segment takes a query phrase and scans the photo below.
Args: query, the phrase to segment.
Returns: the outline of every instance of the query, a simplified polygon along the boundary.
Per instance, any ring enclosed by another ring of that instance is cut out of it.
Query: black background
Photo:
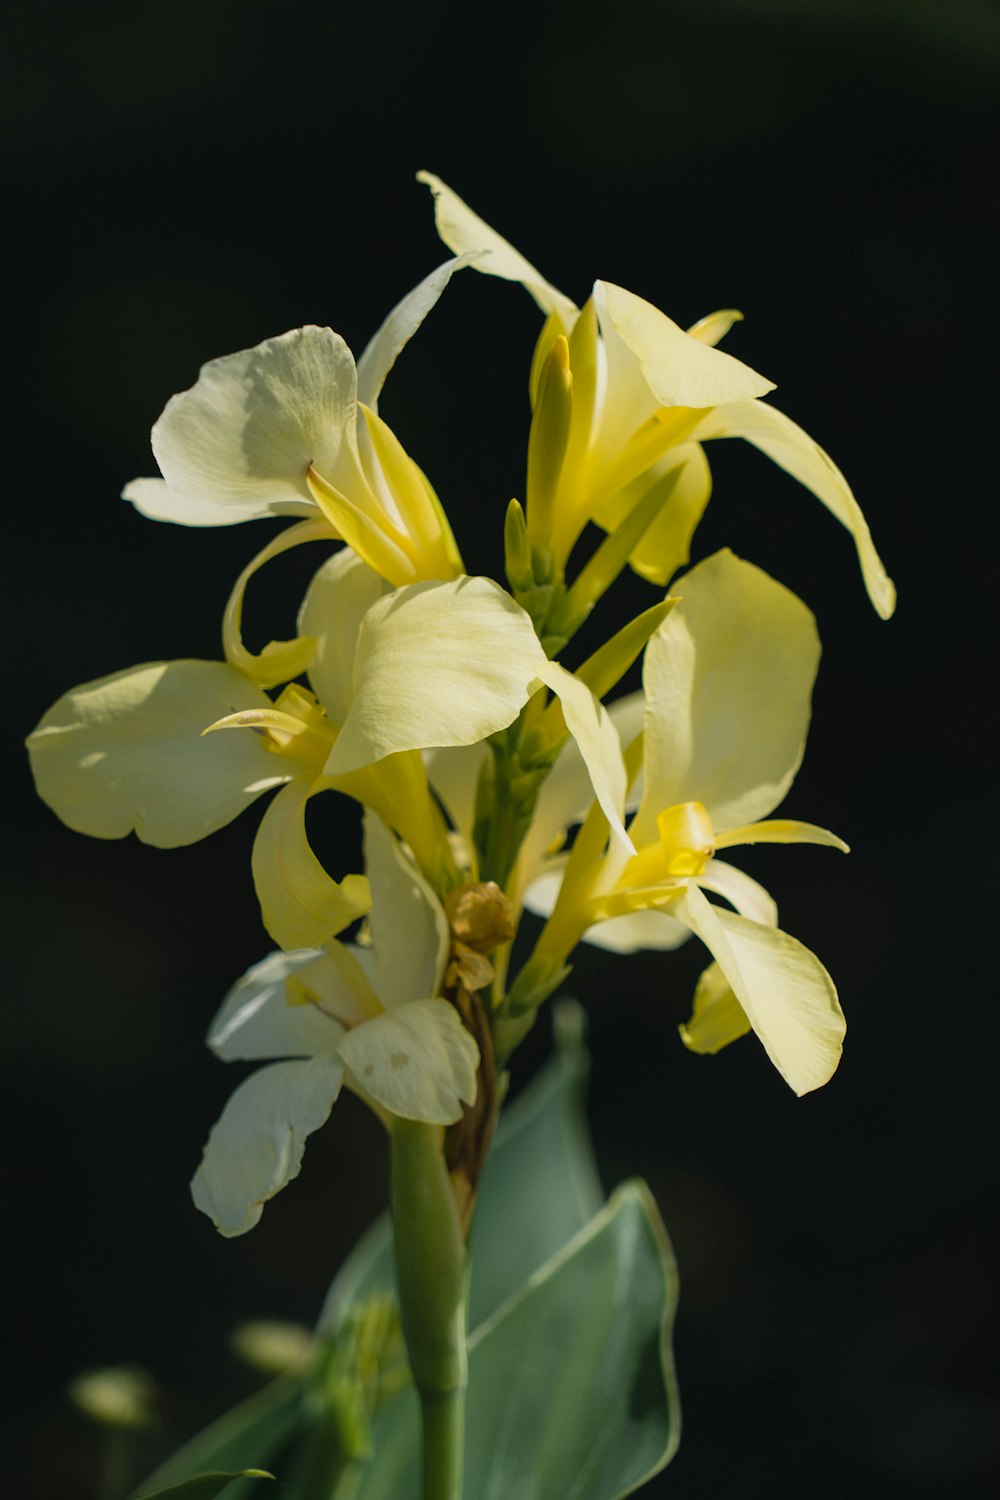
[[[712,445],[716,489],[695,555],[728,543],[799,591],[816,611],[825,645],[810,748],[787,810],[840,831],[855,851],[758,850],[745,862],[778,896],[784,926],[819,952],[838,980],[850,1028],[842,1069],[822,1093],[795,1101],[751,1038],[711,1061],[688,1055],[677,1040],[701,954],[619,960],[588,953],[570,982],[592,1017],[592,1117],[607,1183],[646,1174],[674,1237],[684,1285],[676,1342],[686,1417],[681,1453],[654,1492],[675,1496],[984,1496],[1000,1489],[996,1173],[996,978],[991,923],[993,782],[994,412],[990,362],[996,255],[1000,8],[986,1],[590,0],[497,10],[202,0],[157,6],[41,0],[9,7],[0,100],[7,235],[5,507],[16,545],[4,596],[8,791],[3,889],[8,987],[2,1024],[6,1339],[15,1391],[2,1463],[20,1496],[92,1496],[96,1442],[62,1392],[80,1367],[128,1359],[146,1364],[163,1383],[166,1428],[140,1455],[141,1468],[250,1385],[226,1349],[229,1330],[248,1315],[313,1319],[333,1268],[385,1198],[385,1155],[377,1126],[348,1099],[309,1147],[303,1175],[244,1240],[223,1242],[191,1207],[186,1180],[236,1075],[203,1051],[201,1035],[228,983],[265,950],[247,865],[255,813],[195,849],[167,852],[79,839],[35,802],[18,742],[66,687],[140,660],[218,654],[218,618],[232,579],[269,527],[196,531],[148,522],[115,498],[126,479],[152,471],[147,432],[169,394],[191,384],[201,362],[304,322],[332,323],[358,352],[391,304],[444,256],[416,168],[434,169],[577,301],[603,275],[651,299],[683,324],[720,305],[747,313],[725,346],[779,383],[774,401],[828,447],[854,484],[901,597],[897,618],[882,625],[866,603],[848,539],[814,500],[741,444]],[[498,572],[502,507],[523,485],[527,365],[539,317],[521,289],[463,273],[391,375],[382,411],[442,494],[471,571]],[[284,634],[309,564],[289,558],[254,597],[260,634]],[[347,869],[357,838],[347,819],[314,835]],[[519,1083],[545,1052],[541,1033],[518,1060]],[[653,597],[635,581],[627,608]]]

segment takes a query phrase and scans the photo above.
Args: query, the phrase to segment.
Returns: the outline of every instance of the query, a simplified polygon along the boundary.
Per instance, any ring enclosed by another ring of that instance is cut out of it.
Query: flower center
[[[692,801],[674,805],[660,812],[657,819],[659,840],[643,848],[629,861],[619,882],[621,888],[700,876],[715,852],[715,830],[702,802]]]

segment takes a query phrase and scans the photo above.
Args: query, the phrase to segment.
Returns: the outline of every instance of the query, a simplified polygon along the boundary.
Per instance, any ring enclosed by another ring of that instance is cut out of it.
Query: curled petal
[[[319,948],[330,938],[368,912],[371,903],[367,878],[350,874],[339,884],[326,871],[309,846],[305,825],[305,806],[314,788],[305,776],[290,782],[272,802],[262,820],[253,848],[252,869],[264,925],[271,937],[284,949]]]
[[[735,323],[743,320],[743,313],[735,309],[723,309],[704,316],[686,330],[688,335],[707,345],[715,347],[730,330]]]
[[[895,608],[896,591],[875,548],[865,517],[844,476],[827,453],[793,421],[770,405],[757,401],[739,401],[707,413],[693,434],[699,441],[725,437],[742,437],[757,447],[816,496],[846,528],[854,539],[866,588],[877,612],[883,619],[891,616]]]
[[[294,547],[307,542],[339,539],[336,531],[325,518],[303,522],[287,529],[271,540],[241,572],[228,601],[223,620],[223,641],[227,661],[263,688],[273,687],[297,677],[310,665],[315,649],[315,641],[306,635],[290,641],[271,641],[258,655],[247,650],[242,639],[242,613],[245,590],[250,579],[264,564]]]
[[[846,1026],[833,981],[814,954],[788,934],[711,905],[692,882],[673,910],[696,933],[709,949],[773,1063],[796,1094],[803,1094],[826,1084],[839,1063]]]
[[[691,1019],[679,1028],[682,1039],[689,1049],[699,1054],[714,1054],[751,1030],[749,1019],[738,1001],[718,964],[713,962],[701,975],[696,988]]]
[[[318,1057],[303,1061],[280,1062],[256,1071],[235,1090],[207,1141],[202,1161],[190,1185],[195,1205],[211,1217],[221,1233],[229,1238],[247,1232],[259,1221],[264,1204],[299,1174],[306,1137],[325,1122],[340,1091],[345,1064],[337,1057]]]
[[[362,1091],[396,1116],[439,1124],[452,1124],[461,1117],[463,1104],[475,1103],[480,1050],[453,1007],[442,999],[421,999],[399,1007],[350,1031],[340,1044],[339,1053]]]
[[[202,736],[207,725],[233,710],[268,711],[271,701],[241,673],[222,662],[180,661],[137,666],[70,690],[47,712],[27,742],[39,794],[69,827],[98,838],[120,838],[134,830],[142,841],[161,848],[191,844],[226,825],[263,792],[288,780],[289,769],[255,734]]]
[[[356,372],[353,358],[342,338],[328,328],[306,326],[202,366],[196,385],[171,399],[152,431],[152,447],[165,481],[164,489],[150,490],[150,481],[140,480],[125,488],[124,496],[153,518],[193,525],[225,525],[270,515],[316,514],[305,478],[311,463],[326,474],[335,471],[343,437],[351,438],[356,420]]]

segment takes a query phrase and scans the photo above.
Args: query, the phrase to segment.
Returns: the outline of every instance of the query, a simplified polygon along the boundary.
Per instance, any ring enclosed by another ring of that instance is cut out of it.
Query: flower
[[[210,1135],[191,1187],[195,1202],[227,1237],[245,1233],[260,1219],[263,1205],[299,1173],[306,1137],[326,1120],[343,1085],[362,1095],[380,1114],[444,1125],[454,1123],[476,1098],[479,1049],[452,1005],[438,996],[449,952],[449,927],[440,903],[379,818],[365,816],[365,861],[371,886],[371,949],[331,941],[324,950],[274,953],[249,970],[229,994],[209,1029],[208,1044],[224,1060],[282,1059],[256,1071],[235,1090]]]
[[[92,836],[116,839],[134,830],[142,841],[164,848],[191,843],[225,825],[263,792],[281,787],[262,819],[252,854],[253,873],[265,928],[282,948],[319,947],[367,909],[367,885],[359,875],[335,882],[308,846],[305,805],[318,792],[337,789],[372,809],[405,840],[428,881],[443,894],[456,879],[444,822],[429,790],[420,752],[432,747],[474,744],[509,725],[543,684],[556,693],[614,835],[631,851],[623,823],[625,770],[617,734],[601,704],[581,681],[545,656],[527,614],[496,583],[477,577],[391,589],[354,551],[344,548],[317,570],[297,621],[302,637],[312,641],[308,689],[291,683],[274,702],[245,673],[225,662],[181,661],[137,666],[70,691],[49,710],[27,742],[39,793],[67,825]]]
[[[691,538],[709,498],[712,478],[700,444],[713,438],[744,437],[814,493],[853,536],[868,594],[881,617],[890,616],[896,594],[876,551],[864,516],[844,476],[825,452],[795,423],[761,399],[774,384],[715,346],[741,314],[728,310],[708,315],[686,332],[647,301],[610,282],[598,281],[581,311],[433,174],[417,174],[433,190],[439,234],[451,249],[469,254],[477,271],[522,283],[548,317],[536,350],[531,382],[535,409],[532,437],[539,456],[533,466],[529,455],[528,510],[532,541],[546,541],[560,571],[588,519],[612,531],[654,489],[663,502],[631,555],[632,567],[649,580],[662,585],[687,561]],[[541,523],[530,520],[533,502],[544,512]]]
[[[826,1083],[839,1061],[845,1025],[833,981],[812,953],[777,927],[777,908],[768,893],[746,874],[716,857],[718,851],[745,842],[816,843],[847,850],[842,841],[824,829],[796,821],[766,819],[790,788],[803,754],[819,648],[813,617],[801,601],[754,566],[723,550],[699,565],[676,584],[682,601],[649,641],[645,656],[643,730],[625,754],[633,778],[641,771],[641,789],[629,832],[637,853],[629,858],[616,843],[604,850],[607,835],[598,810],[588,813],[569,856],[557,856],[528,892],[528,906],[549,915],[527,971],[557,973],[581,937],[620,950],[674,946],[693,931],[716,959],[700,983],[684,1040],[696,1051],[715,1051],[752,1027],[782,1076],[800,1094]],[[566,771],[553,770],[554,800],[565,777],[571,796],[579,794],[569,756]],[[732,905],[732,912],[706,900],[706,890]],[[621,713],[622,722],[635,714],[631,703]]]
[[[454,273],[471,258],[462,255],[439,266],[397,305],[372,339],[357,365],[344,340],[329,328],[306,326],[204,365],[194,386],[172,398],[152,430],[152,447],[164,478],[133,480],[122,493],[147,517],[197,526],[225,525],[268,516],[304,516],[321,523],[327,537],[342,538],[384,578],[396,585],[427,578],[449,579],[464,571],[445,513],[428,481],[378,414],[378,397],[388,371]]]

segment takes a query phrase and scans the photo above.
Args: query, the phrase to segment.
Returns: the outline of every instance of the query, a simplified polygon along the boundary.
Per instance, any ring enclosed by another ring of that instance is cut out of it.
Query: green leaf
[[[564,1001],[553,1010],[556,1052],[501,1118],[496,1139],[481,1180],[471,1241],[472,1267],[469,1326],[474,1330],[592,1218],[604,1201],[584,1113],[584,1094],[589,1062],[584,1042],[584,1014],[576,1002]],[[338,1329],[349,1309],[375,1293],[395,1290],[391,1225],[387,1215],[380,1217],[354,1247],[331,1286],[318,1326],[320,1334]]]
[[[476,1500],[562,1500],[619,1500],[649,1479],[672,1458],[679,1436],[679,1409],[669,1340],[676,1300],[676,1273],[672,1253],[654,1202],[645,1185],[636,1181],[620,1188],[593,1221],[472,1336],[469,1347],[470,1375],[466,1424],[465,1492]],[[419,1500],[419,1416],[413,1390],[405,1390],[388,1405],[375,1423],[375,1454],[356,1493],[356,1500]]]
[[[280,1377],[226,1413],[172,1455],[145,1483],[139,1495],[155,1494],[204,1475],[206,1471],[230,1470],[231,1489],[226,1492],[225,1500],[237,1500],[250,1493],[250,1484],[241,1478],[248,1460],[254,1463],[272,1462],[299,1428],[305,1379],[301,1373]]]
[[[222,1494],[234,1480],[263,1478],[273,1480],[275,1476],[266,1471],[255,1469],[248,1469],[237,1472],[216,1472],[199,1474],[179,1483],[153,1491],[144,1491],[136,1500],[165,1500],[169,1497],[176,1497],[180,1500],[209,1500]]]

